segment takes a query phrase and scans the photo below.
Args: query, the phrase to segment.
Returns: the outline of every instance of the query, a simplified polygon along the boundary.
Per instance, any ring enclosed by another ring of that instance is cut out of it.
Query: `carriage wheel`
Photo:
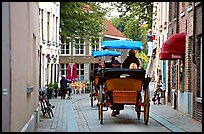
[[[100,121],[100,116],[101,118],[100,113],[100,102],[97,103],[98,111],[98,117]]]
[[[102,85],[99,86],[98,97],[98,108],[99,112],[98,110],[99,114],[100,124],[103,124],[103,102],[102,89]]]
[[[103,103],[100,103],[99,107],[100,111],[100,124],[103,124]]]
[[[135,105],[135,109],[137,113],[137,119],[140,120],[141,108],[141,106],[139,106]]]
[[[91,88],[90,96],[91,98],[91,106],[93,109],[93,92],[92,94],[93,90],[92,92],[93,89]]]
[[[149,93],[148,86],[145,90],[144,101],[144,120],[145,124],[148,124],[149,114],[149,105],[150,107],[149,100]]]

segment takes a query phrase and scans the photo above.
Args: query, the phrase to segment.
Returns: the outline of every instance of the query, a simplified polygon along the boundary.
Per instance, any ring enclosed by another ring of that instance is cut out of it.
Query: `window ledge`
[[[185,13],[183,11],[180,15],[181,18],[185,16]]]
[[[188,13],[189,12],[193,9],[191,5],[188,9]]]
[[[202,98],[200,97],[196,97],[196,102],[202,103]]]
[[[173,23],[169,22],[168,25],[169,26]]]
[[[195,6],[197,6],[202,3],[200,2],[195,2]]]

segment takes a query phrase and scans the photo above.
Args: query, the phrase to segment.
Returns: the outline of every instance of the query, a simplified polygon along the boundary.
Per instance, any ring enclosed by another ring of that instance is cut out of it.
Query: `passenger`
[[[131,63],[129,69],[137,69],[138,67],[136,63]]]
[[[123,68],[129,68],[131,63],[136,63],[137,67],[141,66],[140,65],[140,63],[138,59],[135,55],[135,51],[134,50],[130,50],[129,52],[129,56],[127,57],[123,63]]]
[[[115,68],[120,68],[120,64],[122,64],[116,59],[117,58],[113,56],[112,59],[112,67]]]
[[[102,68],[106,66],[105,65],[104,62],[100,59],[99,58],[99,63],[98,68]]]

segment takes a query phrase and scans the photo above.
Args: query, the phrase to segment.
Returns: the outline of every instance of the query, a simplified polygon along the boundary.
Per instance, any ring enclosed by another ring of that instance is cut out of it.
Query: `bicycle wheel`
[[[48,113],[49,118],[52,118],[54,116],[53,112],[51,108],[49,108]]]

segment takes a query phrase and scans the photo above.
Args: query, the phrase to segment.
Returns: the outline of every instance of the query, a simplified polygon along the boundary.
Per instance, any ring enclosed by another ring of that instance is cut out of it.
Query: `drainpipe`
[[[196,64],[195,55],[195,42],[196,44],[195,39],[195,15],[196,17],[195,12],[196,14],[195,9],[195,3],[194,1],[192,5],[193,7],[193,50],[192,59],[194,64]]]
[[[193,7],[193,54],[192,55],[193,63],[196,64],[195,55],[195,42],[196,44],[195,39],[195,16],[196,18],[195,12],[196,14],[195,9],[195,3],[194,1],[192,5]],[[193,95],[192,90],[190,87],[188,90],[188,116],[189,114],[192,118],[193,114]]]
[[[177,11],[177,16],[176,29],[176,33],[179,33],[179,2],[177,2],[177,6],[176,13]]]

